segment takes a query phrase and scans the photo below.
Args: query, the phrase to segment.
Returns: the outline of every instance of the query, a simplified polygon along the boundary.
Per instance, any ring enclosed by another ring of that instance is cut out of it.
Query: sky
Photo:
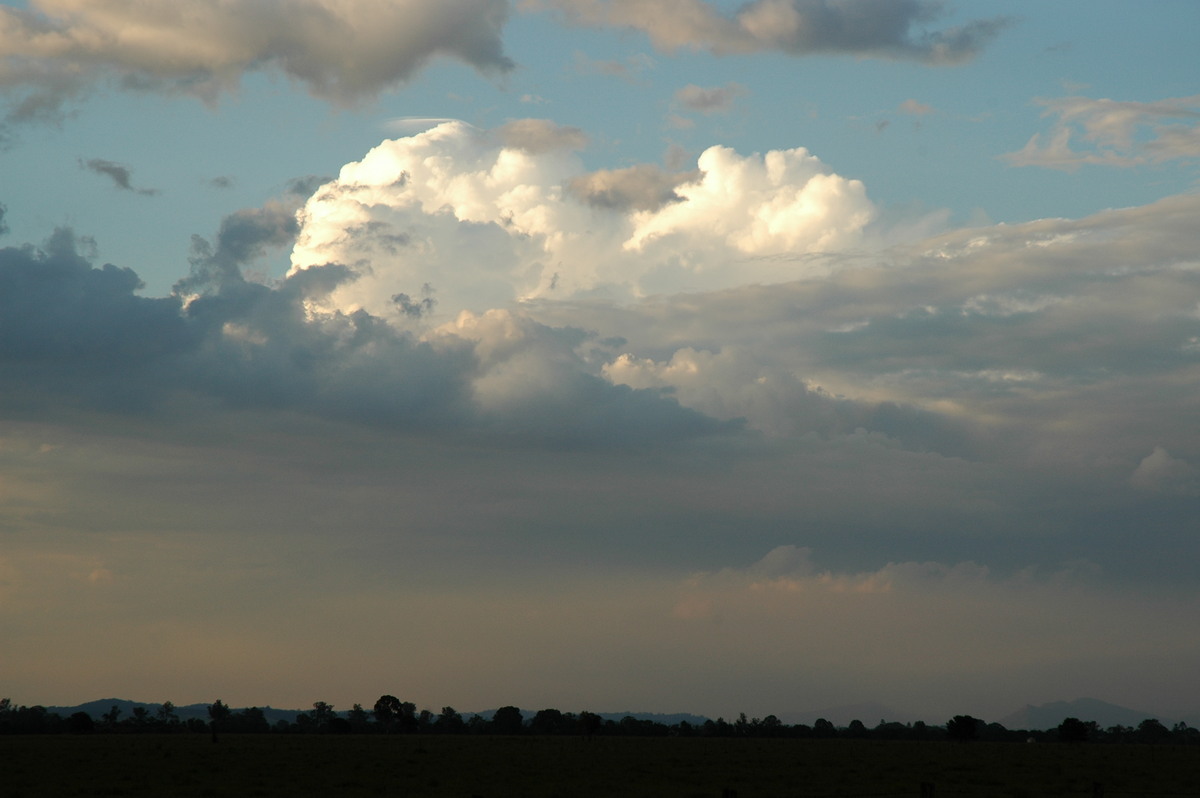
[[[32,0],[0,4],[0,666],[0,690],[20,704],[68,705],[101,698],[345,709],[389,693],[435,711],[496,708],[780,715],[869,702],[933,722],[961,713],[994,720],[1026,705],[1088,696],[1170,718],[1200,717],[1200,168],[1200,5],[1186,0],[1075,3],[818,0]]]

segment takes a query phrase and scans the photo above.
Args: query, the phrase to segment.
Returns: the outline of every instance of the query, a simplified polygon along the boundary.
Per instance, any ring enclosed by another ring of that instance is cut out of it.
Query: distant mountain
[[[65,718],[77,712],[84,712],[97,721],[115,706],[120,710],[119,719],[124,720],[132,716],[135,708],[143,708],[154,717],[163,704],[112,698],[95,700],[76,706],[46,706],[47,711]],[[707,721],[707,717],[686,713],[671,714],[632,712],[601,712],[595,713],[605,720],[619,721],[626,716],[631,716],[638,720],[647,720],[671,726],[684,721],[694,725],[700,725]],[[176,705],[174,710],[177,717],[184,721],[194,717],[208,722],[208,704]],[[268,723],[274,725],[279,719],[294,723],[297,715],[308,710],[290,709],[276,709],[268,706],[260,707]],[[476,713],[461,713],[465,719],[477,714],[486,719],[490,719],[496,710],[492,709]],[[522,714],[527,721],[537,713],[532,710],[522,710]],[[241,712],[243,707],[230,707],[233,712]],[[337,715],[346,716],[346,711],[337,711]]]
[[[46,706],[47,711],[65,718],[77,712],[84,712],[97,721],[115,706],[120,710],[118,720],[125,720],[133,715],[133,709],[144,708],[154,717],[163,703],[148,703],[114,698],[96,700],[75,706]],[[208,704],[201,703],[174,707],[175,716],[184,721],[194,717],[208,722]],[[267,707],[260,707],[268,723],[273,724],[282,719],[291,723],[302,710],[286,710]],[[234,706],[233,711],[238,712],[244,708]]]
[[[1145,719],[1154,718],[1169,727],[1178,721],[1163,717],[1151,712],[1131,709],[1092,698],[1081,698],[1071,701],[1052,702],[1038,706],[1029,705],[996,721],[1008,729],[1041,730],[1056,728],[1066,717],[1073,717],[1083,721],[1095,721],[1102,729],[1117,725],[1135,727]]]

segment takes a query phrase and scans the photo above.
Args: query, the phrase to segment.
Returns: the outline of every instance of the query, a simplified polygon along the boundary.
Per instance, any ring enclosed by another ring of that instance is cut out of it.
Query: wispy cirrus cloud
[[[1151,102],[1118,101],[1077,96],[1055,99],[1037,99],[1036,103],[1044,107],[1043,116],[1055,118],[1050,132],[1034,134],[1022,149],[1002,156],[1012,166],[1035,166],[1073,172],[1085,164],[1123,168],[1181,160],[1200,158],[1200,94]]]

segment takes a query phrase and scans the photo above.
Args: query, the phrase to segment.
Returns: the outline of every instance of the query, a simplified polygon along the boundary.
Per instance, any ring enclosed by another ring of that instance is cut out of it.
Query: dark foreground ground
[[[1200,746],[1058,745],[1049,744],[651,738],[568,738],[556,737],[225,735],[214,745],[206,735],[0,736],[0,797],[48,796],[461,796],[542,798],[639,797],[719,798],[736,792],[737,798],[804,796],[922,796],[922,783],[932,785],[935,796],[1106,796],[1200,796]]]

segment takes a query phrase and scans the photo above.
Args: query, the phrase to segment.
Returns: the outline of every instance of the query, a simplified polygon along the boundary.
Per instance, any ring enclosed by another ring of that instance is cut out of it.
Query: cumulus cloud
[[[710,51],[719,55],[772,51],[798,56],[825,54],[853,54],[858,56],[914,60],[934,64],[956,64],[970,60],[1008,24],[1005,19],[974,20],[963,25],[930,32],[923,30],[923,25],[940,14],[939,4],[917,0],[894,2],[887,0],[756,0],[742,4],[730,17],[706,0],[673,0],[648,4],[637,0],[527,0],[525,8],[554,8],[573,24],[628,28],[646,33],[658,48],[669,51],[685,48]]]
[[[674,98],[679,105],[688,110],[704,113],[727,113],[732,107],[733,103],[736,98],[745,94],[747,89],[739,84],[732,82],[722,86],[704,88],[693,84],[687,85],[675,93]]]
[[[743,157],[729,148],[713,146],[703,152],[696,163],[702,178],[675,189],[682,201],[637,218],[637,228],[625,245],[626,250],[648,249],[654,241],[680,234],[718,241],[745,255],[799,254],[851,248],[876,213],[861,182],[831,173],[819,159],[803,148],[770,151],[764,156]]]
[[[794,255],[854,245],[876,212],[861,183],[838,176],[805,149],[795,149],[743,156],[727,148],[712,147],[699,157],[694,175],[668,175],[651,166],[588,174],[570,150],[583,142],[577,131],[540,120],[523,120],[489,133],[461,123],[447,123],[420,134],[381,143],[361,161],[344,166],[339,177],[313,194],[301,214],[301,230],[292,256],[293,272],[334,261],[352,267],[360,277],[330,297],[341,310],[363,308],[379,316],[395,315],[386,298],[401,294],[412,296],[428,283],[447,319],[464,308],[478,312],[523,300],[605,296],[623,298],[684,288],[717,288],[755,281],[778,282],[806,273],[807,265],[797,260],[774,260],[763,256]]]
[[[1200,158],[1200,94],[1151,102],[1117,101],[1076,96],[1056,99],[1037,99],[1037,103],[1045,108],[1042,116],[1056,118],[1048,134],[1035,133],[1021,150],[1002,156],[1013,166],[1036,166],[1073,172],[1083,165],[1130,167],[1176,160]]]
[[[264,69],[277,71],[305,86],[312,95],[342,105],[363,101],[412,77],[431,57],[455,57],[485,72],[505,72],[514,65],[504,54],[499,34],[509,13],[506,0],[297,0],[290,2],[191,0],[146,3],[132,0],[34,0],[28,9],[1,7],[0,17],[0,88],[21,92],[8,116],[14,121],[57,117],[65,101],[88,90],[96,80],[110,78],[126,88],[195,94],[208,100],[236,87],[244,73]]]
[[[310,312],[367,313],[424,336],[436,328],[464,338],[477,327],[523,340],[521,318],[536,319],[545,330],[582,329],[590,334],[572,343],[574,368],[615,385],[665,396],[709,418],[741,424],[771,437],[837,439],[859,435],[910,451],[975,460],[1034,463],[1119,463],[1179,434],[1171,420],[1198,400],[1179,391],[1195,361],[1200,274],[1195,264],[1197,198],[1186,195],[1077,220],[1057,219],[950,232],[869,252],[878,240],[870,225],[875,212],[861,183],[842,178],[801,147],[747,156],[716,146],[699,155],[694,173],[670,174],[651,166],[587,173],[569,149],[508,147],[497,134],[449,122],[419,135],[385,142],[312,195],[301,212],[291,275],[340,263],[348,276],[311,304]],[[1091,478],[1123,485],[1130,476],[1112,465]],[[1137,420],[1121,409],[1132,405],[1148,409]]]

